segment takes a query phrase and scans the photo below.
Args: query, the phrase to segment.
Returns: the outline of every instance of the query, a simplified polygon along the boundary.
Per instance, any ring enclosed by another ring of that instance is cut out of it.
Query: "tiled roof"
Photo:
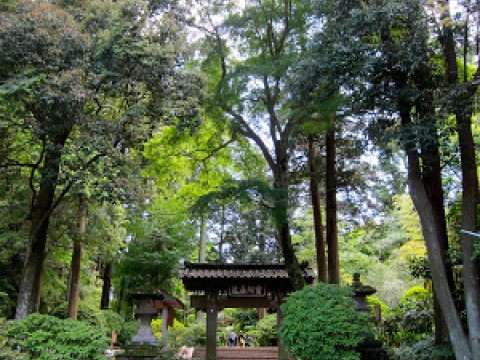
[[[184,306],[181,300],[171,295],[165,291],[160,289],[150,292],[133,292],[128,295],[130,298],[138,300],[143,299],[150,299],[160,301],[165,303],[175,308],[183,308]]]
[[[288,274],[284,265],[245,265],[223,264],[198,264],[186,263],[185,268],[180,271],[180,276],[183,280],[187,280],[201,279],[205,280],[210,279],[236,279],[240,280],[247,279],[288,279]],[[307,267],[303,267],[303,271],[305,279],[313,279],[315,275],[312,269]]]

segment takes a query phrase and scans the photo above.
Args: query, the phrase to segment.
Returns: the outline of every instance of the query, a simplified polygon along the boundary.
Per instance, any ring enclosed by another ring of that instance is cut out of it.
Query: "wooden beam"
[[[227,299],[218,299],[218,309],[229,308],[277,308],[277,303],[270,300],[266,297],[228,297]],[[192,295],[190,298],[190,303],[191,307],[198,310],[201,309],[206,309],[207,304],[206,295]]]

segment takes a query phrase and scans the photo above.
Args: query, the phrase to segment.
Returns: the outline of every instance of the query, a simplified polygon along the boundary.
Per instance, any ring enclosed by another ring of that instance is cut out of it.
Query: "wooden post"
[[[169,310],[167,304],[164,304],[162,311],[162,343],[163,347],[166,347],[167,345],[168,330],[169,316]]]
[[[278,359],[281,360],[289,360],[290,358],[289,354],[286,348],[280,335],[280,329],[283,319],[283,314],[281,310],[280,306],[283,302],[283,294],[278,294],[277,321],[277,331]]]
[[[259,320],[263,319],[265,316],[266,312],[266,308],[258,308],[257,311],[258,316]]]
[[[217,316],[218,311],[217,302],[217,291],[209,290],[206,295],[206,323],[207,329],[206,352],[206,360],[217,360],[217,350],[216,346],[217,342]]]

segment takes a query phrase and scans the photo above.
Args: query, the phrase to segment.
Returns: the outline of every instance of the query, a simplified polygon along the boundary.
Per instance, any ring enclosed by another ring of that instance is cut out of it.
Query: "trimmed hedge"
[[[104,335],[104,331],[85,322],[68,319],[63,320],[49,315],[33,314],[23,320],[8,322],[7,327],[8,344],[12,348],[17,349],[22,353],[26,353],[32,358],[38,360],[105,360],[104,351],[107,347],[110,340]]]
[[[327,359],[332,360],[359,360],[360,356],[356,349],[358,344],[365,339],[367,332],[367,315],[355,311],[356,302],[352,297],[352,288],[329,284],[320,284],[315,286],[308,286],[290,295],[281,307],[284,317],[280,331],[282,337],[285,344],[295,357],[307,360]]]

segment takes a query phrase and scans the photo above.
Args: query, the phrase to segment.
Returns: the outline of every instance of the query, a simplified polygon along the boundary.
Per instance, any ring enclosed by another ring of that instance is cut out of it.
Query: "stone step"
[[[251,359],[260,360],[278,360],[278,347],[260,347],[256,348],[252,347],[253,348],[217,348],[217,360],[253,360]],[[205,348],[196,348],[194,352],[194,357],[197,357],[201,359],[205,359]]]

